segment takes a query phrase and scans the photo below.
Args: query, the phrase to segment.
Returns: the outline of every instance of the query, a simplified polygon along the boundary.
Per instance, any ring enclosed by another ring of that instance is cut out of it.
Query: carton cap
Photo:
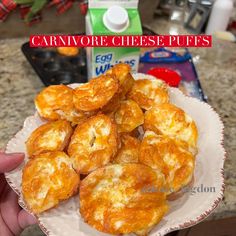
[[[127,29],[127,28],[129,25],[129,18],[126,9],[120,6],[113,6],[109,8],[108,8],[103,17],[103,22],[107,29],[108,28],[110,31],[115,32],[122,32]]]

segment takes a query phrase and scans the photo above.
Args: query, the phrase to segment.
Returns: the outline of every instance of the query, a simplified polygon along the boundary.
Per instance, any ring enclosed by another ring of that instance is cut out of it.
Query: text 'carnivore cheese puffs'
[[[29,160],[24,167],[22,181],[22,193],[26,204],[33,213],[39,214],[52,208],[74,196],[79,202],[81,216],[85,222],[95,229],[110,234],[120,234],[134,233],[138,235],[147,235],[162,219],[169,210],[168,201],[176,199],[183,188],[190,185],[194,179],[194,173],[198,134],[197,127],[193,119],[181,109],[170,103],[168,87],[163,81],[146,79],[134,80],[129,65],[119,63],[102,75],[74,88],[63,85],[53,85],[42,90],[35,99],[36,109],[44,123],[32,132],[29,136],[26,145]]]

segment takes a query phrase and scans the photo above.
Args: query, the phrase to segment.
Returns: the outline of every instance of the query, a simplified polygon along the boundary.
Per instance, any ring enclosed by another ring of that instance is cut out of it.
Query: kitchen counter
[[[236,73],[236,44],[215,41],[212,49],[191,49],[204,92],[208,97],[208,101],[220,115],[225,125],[225,146],[227,153],[227,159],[225,165],[225,179],[226,187],[224,199],[220,205],[209,218],[213,219],[224,218],[232,216],[236,216],[236,135],[236,112],[235,108],[236,100]],[[34,107],[33,100],[36,94],[44,87],[40,80],[25,58],[21,51],[21,45],[28,39],[13,39],[9,40],[0,40],[0,83],[1,81],[0,92],[0,148],[4,148],[7,142],[21,127],[26,117],[34,113]],[[31,235],[38,236],[43,234],[36,227],[32,227],[22,235]],[[167,27],[158,28],[157,23],[151,26],[159,33],[166,33]]]

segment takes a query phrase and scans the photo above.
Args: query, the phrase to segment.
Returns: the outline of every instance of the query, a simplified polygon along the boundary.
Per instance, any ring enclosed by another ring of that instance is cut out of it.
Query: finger
[[[18,204],[18,197],[15,192],[12,191],[9,185],[6,185],[1,197],[0,206],[2,217],[5,223],[14,235],[19,235],[22,230],[18,222],[18,215],[21,210],[20,206]]]
[[[38,223],[36,218],[35,217],[24,210],[21,210],[18,215],[18,221],[21,228],[23,229],[30,225],[36,224]]]
[[[13,234],[12,233],[6,225],[3,219],[2,220],[1,212],[0,214],[0,235],[7,236],[13,236]]]
[[[0,173],[4,173],[12,170],[16,168],[24,159],[24,154],[22,153],[11,153],[13,154],[0,153]]]
[[[1,194],[6,184],[6,182],[4,174],[0,174],[0,197],[1,195]]]

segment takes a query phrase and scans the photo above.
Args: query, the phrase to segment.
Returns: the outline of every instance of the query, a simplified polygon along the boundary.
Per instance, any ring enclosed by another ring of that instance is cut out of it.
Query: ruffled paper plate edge
[[[206,107],[211,110],[212,114],[214,114],[214,115],[218,121],[218,125],[220,129],[220,134],[221,134],[219,142],[219,147],[217,148],[221,149],[222,153],[223,153],[223,157],[219,166],[223,166],[220,170],[221,184],[221,188],[217,196],[210,207],[201,214],[193,219],[194,220],[187,221],[176,226],[168,228],[162,232],[156,234],[153,236],[161,236],[169,233],[175,231],[191,227],[199,223],[211,215],[215,209],[216,209],[223,198],[225,189],[224,166],[225,161],[227,157],[227,154],[224,147],[224,125],[219,115],[212,106],[209,105],[209,104],[199,100],[199,99],[185,95],[182,91],[177,88],[170,88],[170,93],[174,91],[184,98],[185,99],[187,99],[189,103],[201,103],[201,105]]]
[[[153,236],[161,236],[174,231],[179,230],[193,226],[199,223],[208,217],[220,203],[224,195],[225,185],[224,174],[224,170],[223,166],[227,155],[223,145],[224,141],[224,126],[222,121],[220,117],[216,111],[208,104],[197,99],[192,97],[186,96],[183,92],[176,88],[170,88],[170,93],[178,93],[183,99],[188,100],[189,103],[200,103],[204,106],[211,110],[217,118],[221,136],[219,142],[219,147],[224,154],[224,156],[220,163],[222,166],[220,174],[221,174],[221,188],[218,195],[215,199],[210,207],[204,212],[198,216],[191,220],[180,224],[173,227],[170,227],[164,230],[157,231]],[[26,132],[29,127],[27,127],[27,124],[30,123],[30,120],[34,120],[39,118],[37,111],[35,114],[26,118],[23,125],[22,129],[16,133],[12,139],[8,142],[6,146],[6,151],[10,145],[14,144],[14,142]],[[32,214],[27,208],[24,203],[24,202],[21,198],[21,194],[13,183],[8,176],[7,172],[5,175],[6,180],[10,186],[16,193],[19,197],[19,205],[31,214]],[[48,236],[53,235],[43,224],[38,216],[34,216],[38,219],[38,224],[42,231]],[[150,79],[156,79],[151,76],[138,73],[134,75],[135,79],[143,78],[144,77]],[[70,87],[75,87],[79,84],[71,84]]]

